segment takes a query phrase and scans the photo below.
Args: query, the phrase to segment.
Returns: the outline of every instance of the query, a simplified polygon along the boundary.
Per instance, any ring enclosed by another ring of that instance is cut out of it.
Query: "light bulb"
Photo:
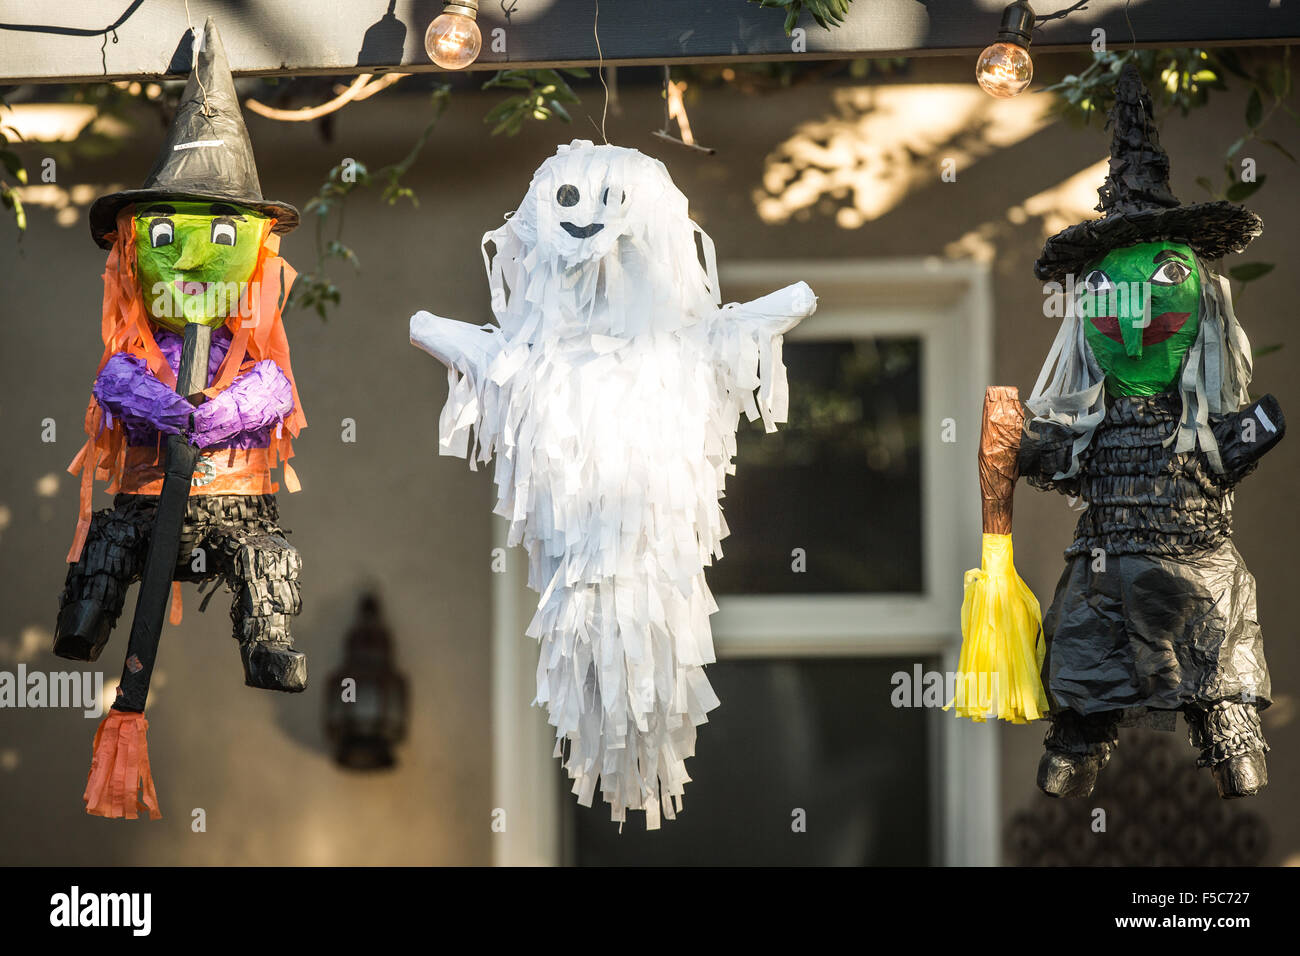
[[[979,84],[990,95],[1002,98],[1014,97],[1024,91],[1030,84],[1033,74],[1033,65],[1028,50],[1016,43],[1001,41],[989,45],[981,54],[976,65],[976,77]]]
[[[458,0],[445,4],[445,10],[431,22],[425,37],[425,48],[428,55],[435,64],[444,69],[453,70],[463,69],[474,62],[481,49],[482,39],[480,30],[476,22],[477,0]]]

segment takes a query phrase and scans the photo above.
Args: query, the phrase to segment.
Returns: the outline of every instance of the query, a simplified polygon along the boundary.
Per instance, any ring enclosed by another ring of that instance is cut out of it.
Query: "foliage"
[[[16,227],[20,236],[24,233],[26,226],[26,215],[24,207],[16,191],[16,185],[25,185],[28,180],[27,172],[22,160],[17,153],[8,147],[14,140],[21,141],[21,136],[11,127],[4,125],[0,118],[0,202],[13,216]],[[1,95],[0,97],[0,111],[9,108]]]
[[[1059,108],[1070,121],[1088,123],[1095,116],[1106,116],[1113,102],[1113,88],[1119,71],[1128,61],[1136,64],[1152,96],[1155,109],[1174,108],[1186,117],[1192,109],[1205,106],[1212,91],[1227,91],[1229,77],[1250,85],[1244,112],[1244,131],[1225,148],[1222,179],[1218,184],[1205,175],[1195,180],[1213,199],[1241,202],[1255,194],[1269,177],[1254,172],[1255,162],[1244,163],[1243,149],[1252,142],[1264,145],[1295,165],[1297,157],[1275,137],[1264,132],[1280,110],[1299,124],[1300,116],[1289,101],[1293,89],[1289,46],[1277,58],[1261,58],[1249,71],[1231,49],[1177,49],[1110,51],[1095,51],[1088,67],[1078,74],[1069,74],[1045,90],[1059,95]],[[1273,263],[1249,262],[1229,268],[1229,276],[1242,285],[1257,280],[1273,270]],[[1249,166],[1250,175],[1239,175]]]
[[[380,200],[392,206],[404,198],[418,207],[418,198],[412,189],[403,183],[403,178],[419,155],[448,104],[450,88],[443,84],[435,89],[431,99],[433,113],[407,155],[400,161],[371,171],[361,162],[349,158],[333,167],[317,193],[304,207],[304,217],[315,216],[315,243],[317,258],[312,271],[298,275],[287,306],[314,310],[323,319],[327,317],[327,306],[340,304],[340,291],[328,272],[329,260],[343,260],[359,270],[360,263],[353,249],[342,241],[346,201],[355,189],[381,185]]]
[[[484,122],[493,125],[492,134],[496,135],[503,132],[510,136],[516,135],[528,119],[544,120],[556,117],[567,123],[572,119],[563,104],[575,104],[581,102],[561,73],[583,80],[590,75],[583,69],[566,69],[559,71],[549,69],[501,70],[483,84],[483,89],[503,88],[521,91],[505,98],[486,114]]]
[[[788,37],[797,24],[801,14],[805,9],[822,28],[829,29],[842,23],[847,15],[852,0],[748,0],[752,3],[757,3],[762,7],[777,7],[786,9],[785,32]]]

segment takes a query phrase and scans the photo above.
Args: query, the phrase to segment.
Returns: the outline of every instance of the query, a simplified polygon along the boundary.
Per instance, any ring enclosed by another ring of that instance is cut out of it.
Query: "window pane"
[[[724,660],[706,670],[723,703],[700,729],[696,756],[686,762],[693,781],[687,784],[683,812],[656,832],[645,832],[643,814],[631,811],[621,833],[597,794],[591,809],[578,806],[566,780],[562,799],[567,863],[582,865],[927,865],[931,860],[928,720],[925,712],[890,705],[891,675],[900,670],[911,672],[916,660],[862,659],[795,659],[791,660]],[[806,833],[792,831],[794,809],[806,811]]]
[[[706,572],[715,594],[922,592],[921,463],[919,434],[921,342],[913,337],[785,342],[785,358],[790,377],[790,421],[773,434],[764,434],[761,423],[740,422],[736,475],[728,477],[723,509],[731,534],[721,542],[725,556]],[[795,548],[806,554],[806,571],[795,571]]]

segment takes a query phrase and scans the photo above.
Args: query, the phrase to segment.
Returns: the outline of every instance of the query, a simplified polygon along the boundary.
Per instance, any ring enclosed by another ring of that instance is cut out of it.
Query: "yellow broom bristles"
[[[1048,705],[1040,677],[1044,654],[1041,610],[1037,598],[1014,570],[1011,534],[983,534],[981,567],[966,572],[961,619],[963,642],[960,655],[955,696],[945,709],[956,707],[957,715],[983,722],[991,717],[1023,724],[1046,716]]]

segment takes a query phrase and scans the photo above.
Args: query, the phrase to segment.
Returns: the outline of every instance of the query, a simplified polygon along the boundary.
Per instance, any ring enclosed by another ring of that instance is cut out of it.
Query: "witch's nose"
[[[201,263],[200,248],[201,243],[194,241],[182,242],[181,252],[176,260],[173,267],[176,271],[185,271],[193,268]]]

